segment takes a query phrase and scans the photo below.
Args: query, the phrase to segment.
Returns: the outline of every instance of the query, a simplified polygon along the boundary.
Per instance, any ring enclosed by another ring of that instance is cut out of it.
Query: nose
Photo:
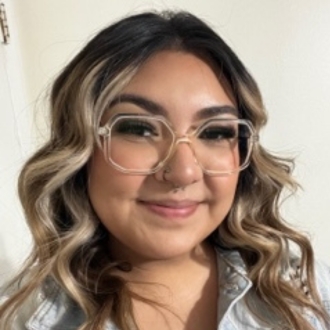
[[[162,181],[164,180],[164,168],[165,170],[168,166],[171,170],[166,173],[166,181],[170,182],[175,187],[185,187],[198,181],[202,179],[203,175],[203,172],[196,159],[194,151],[189,141],[182,139],[181,141],[177,141],[173,152],[171,156],[167,161],[163,168],[156,173],[157,177]]]

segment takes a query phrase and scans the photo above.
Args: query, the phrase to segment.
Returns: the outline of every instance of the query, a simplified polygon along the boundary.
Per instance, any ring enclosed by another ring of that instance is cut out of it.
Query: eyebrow
[[[154,115],[161,115],[168,118],[168,114],[163,106],[145,97],[133,94],[121,94],[114,99],[110,104],[110,108],[118,104],[123,103],[131,103],[149,112]],[[194,116],[194,120],[198,120],[207,119],[211,117],[224,114],[231,114],[238,117],[238,110],[234,106],[228,105],[216,105],[212,106],[203,108],[196,112]]]

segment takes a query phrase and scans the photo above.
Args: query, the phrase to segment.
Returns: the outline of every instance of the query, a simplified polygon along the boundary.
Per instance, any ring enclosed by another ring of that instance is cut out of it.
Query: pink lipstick
[[[174,218],[183,218],[188,217],[193,214],[196,210],[200,203],[195,201],[190,201],[186,200],[182,201],[172,201],[168,200],[166,201],[144,201],[142,202],[145,207],[152,212],[163,217]]]

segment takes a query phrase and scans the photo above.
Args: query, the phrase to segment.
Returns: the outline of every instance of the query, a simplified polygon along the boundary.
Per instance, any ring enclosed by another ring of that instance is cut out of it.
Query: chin
[[[150,260],[150,261],[155,260],[155,261],[160,260],[168,261],[172,260],[179,259],[192,255],[190,254],[200,247],[201,243],[193,244],[194,243],[189,244],[186,240],[182,242],[169,241],[166,243],[161,243],[158,245],[153,247],[149,247],[148,249],[143,251],[146,258]],[[145,251],[149,251],[146,255]]]

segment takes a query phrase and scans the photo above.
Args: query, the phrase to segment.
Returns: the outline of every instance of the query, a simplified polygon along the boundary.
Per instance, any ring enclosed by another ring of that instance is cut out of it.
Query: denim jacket
[[[218,270],[219,283],[218,314],[218,325],[217,330],[241,330],[270,329],[284,330],[284,328],[275,316],[271,315],[266,306],[255,294],[251,282],[247,276],[243,261],[238,253],[234,251],[225,251],[217,250]],[[72,330],[76,329],[83,323],[84,317],[82,310],[73,302],[69,298],[61,289],[52,283],[48,283],[45,287],[43,296],[36,297],[22,313],[14,326],[14,330]],[[330,315],[330,268],[320,263],[316,263],[316,277],[317,285],[322,301]],[[309,312],[305,312],[304,315],[316,330],[325,330],[330,329],[330,323],[325,327],[314,315]],[[262,315],[263,319],[268,320],[267,325],[255,317],[246,304],[247,300],[249,301],[249,306]],[[106,325],[105,330],[119,330],[110,320]]]

